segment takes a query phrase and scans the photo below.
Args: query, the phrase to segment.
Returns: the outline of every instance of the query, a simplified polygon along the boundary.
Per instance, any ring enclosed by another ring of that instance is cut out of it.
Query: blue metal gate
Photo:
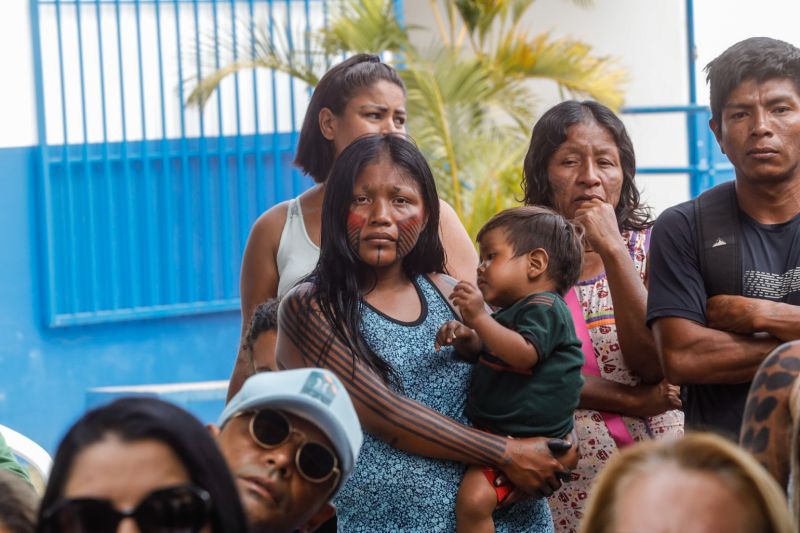
[[[52,327],[236,309],[238,305],[238,270],[250,225],[267,207],[299,193],[311,183],[290,166],[308,91],[306,86],[276,71],[243,72],[225,81],[203,111],[183,106],[188,80],[196,79],[237,58],[237,50],[256,46],[256,32],[268,32],[270,39],[283,35],[289,45],[327,20],[325,0],[31,0],[40,147],[41,181],[38,202],[46,323]],[[204,50],[213,48],[211,65],[202,60]]]

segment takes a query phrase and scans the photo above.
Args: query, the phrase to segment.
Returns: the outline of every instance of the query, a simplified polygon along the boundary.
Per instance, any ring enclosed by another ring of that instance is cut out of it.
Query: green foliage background
[[[289,49],[286,25],[272,20],[275,40],[270,40],[266,23],[257,24],[255,54],[249,45],[235,51],[238,59],[193,82],[186,104],[203,107],[225,77],[245,69],[266,68],[284,72],[313,86],[330,65],[330,57],[362,52],[383,53],[397,66],[408,88],[408,130],[430,162],[441,196],[453,206],[473,238],[483,223],[497,211],[519,203],[521,167],[536,116],[536,96],[530,80],[543,79],[555,81],[563,96],[595,99],[614,109],[620,108],[626,75],[613,58],[594,55],[590,46],[577,39],[552,37],[549,33],[531,34],[522,22],[536,0],[429,0],[428,5],[436,30],[433,35],[423,29],[398,23],[391,0],[343,0],[329,3],[332,15],[328,27],[303,36],[304,48]],[[206,45],[204,54],[218,54],[220,50]],[[431,43],[421,48],[416,42]]]

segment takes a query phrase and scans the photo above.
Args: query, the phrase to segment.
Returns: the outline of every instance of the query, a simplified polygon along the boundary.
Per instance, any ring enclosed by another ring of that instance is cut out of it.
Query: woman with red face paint
[[[357,137],[367,134],[406,134],[405,87],[397,72],[374,54],[358,54],[333,67],[321,78],[311,97],[299,138],[295,163],[304,173],[312,177],[317,184],[296,198],[276,205],[260,216],[253,226],[243,255],[240,282],[243,339],[255,308],[268,299],[282,296],[293,286],[311,272],[318,260],[322,215],[322,203],[328,175],[335,158]],[[474,280],[477,263],[477,254],[466,231],[453,210],[447,203],[440,201],[441,219],[439,228],[446,255],[445,266],[448,273],[460,279]],[[240,349],[229,385],[228,400],[238,391],[252,368],[245,353]]]
[[[557,105],[543,115],[533,129],[531,143],[525,160],[523,185],[526,204],[550,207],[582,226],[585,232],[584,261],[578,284],[566,294],[578,336],[583,340],[585,381],[574,423],[581,443],[581,459],[568,484],[550,499],[556,531],[565,533],[576,532],[587,497],[595,477],[611,456],[634,441],[683,434],[683,416],[677,388],[664,381],[652,335],[645,324],[647,252],[652,219],[648,208],[641,204],[634,179],[635,161],[633,147],[622,122],[611,110],[595,102],[568,101]],[[625,303],[615,307],[613,301]]]
[[[435,352],[435,335],[442,324],[459,317],[446,300],[456,282],[444,272],[444,253],[438,229],[439,204],[433,177],[425,159],[410,141],[395,135],[361,137],[345,149],[334,164],[324,196],[320,261],[309,279],[288,292],[280,306],[277,354],[279,366],[290,368],[322,366],[336,373],[349,391],[366,436],[356,469],[335,500],[340,531],[451,531],[455,529],[454,497],[467,464],[490,465],[502,470],[521,490],[538,495],[552,494],[577,458],[574,446],[564,439],[508,439],[468,427],[463,410],[472,366],[453,355],[451,346]],[[497,531],[553,532],[549,510],[544,499],[528,499],[495,512]]]

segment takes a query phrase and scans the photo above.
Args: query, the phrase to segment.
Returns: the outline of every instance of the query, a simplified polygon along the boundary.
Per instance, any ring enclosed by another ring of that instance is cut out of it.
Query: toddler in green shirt
[[[477,286],[461,280],[449,296],[462,315],[462,321],[449,321],[439,329],[435,346],[453,345],[458,354],[476,363],[467,400],[466,413],[474,425],[492,433],[517,437],[563,437],[573,430],[573,412],[577,408],[583,380],[581,373],[583,355],[580,341],[576,336],[571,314],[562,296],[577,282],[581,270],[582,254],[581,234],[577,227],[557,213],[547,208],[524,206],[503,211],[488,221],[478,234],[481,261],[477,273]],[[495,487],[498,472],[493,469],[472,466],[465,474],[458,492],[456,514],[458,531],[494,531],[492,512],[513,489],[507,482]],[[499,310],[492,314],[486,308],[487,303]]]

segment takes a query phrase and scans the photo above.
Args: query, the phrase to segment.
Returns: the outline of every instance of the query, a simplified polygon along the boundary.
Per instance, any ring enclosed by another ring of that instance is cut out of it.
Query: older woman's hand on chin
[[[614,208],[611,204],[607,203],[599,198],[593,198],[585,201],[576,209],[573,220],[584,229],[586,244],[588,244],[587,251],[594,251],[603,256],[608,251],[616,249],[624,249],[624,242],[620,232]]]

